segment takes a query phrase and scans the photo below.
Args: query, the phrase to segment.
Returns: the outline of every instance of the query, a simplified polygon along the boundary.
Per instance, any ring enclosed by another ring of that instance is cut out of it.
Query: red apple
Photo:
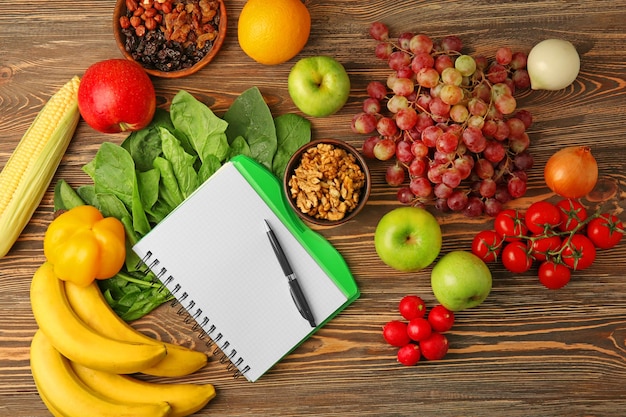
[[[125,59],[110,59],[95,63],[88,68],[82,77],[78,91],[78,105],[82,118],[94,129],[104,133],[114,133],[139,130],[147,126],[152,120],[156,107],[156,97],[154,87],[151,80],[145,71],[138,63]]]

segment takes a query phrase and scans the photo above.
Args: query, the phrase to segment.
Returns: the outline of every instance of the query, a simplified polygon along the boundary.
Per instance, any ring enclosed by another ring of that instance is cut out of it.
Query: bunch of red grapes
[[[532,115],[526,110],[517,109],[515,91],[530,88],[530,79],[526,68],[527,54],[500,47],[491,61],[483,56],[471,56],[462,53],[463,44],[459,37],[449,36],[437,41],[424,34],[402,33],[395,42],[390,39],[388,27],[379,21],[370,25],[370,34],[378,43],[374,52],[378,58],[386,60],[391,71],[385,82],[373,81],[368,84],[362,111],[353,117],[352,128],[355,133],[368,135],[363,144],[363,155],[383,161],[395,161],[386,170],[386,182],[399,189],[396,196],[402,204],[421,205],[432,204],[440,210],[461,212],[468,216],[497,215],[507,201],[524,196],[527,186],[527,172],[533,165],[533,157],[528,151],[530,141],[527,131],[532,123]]]

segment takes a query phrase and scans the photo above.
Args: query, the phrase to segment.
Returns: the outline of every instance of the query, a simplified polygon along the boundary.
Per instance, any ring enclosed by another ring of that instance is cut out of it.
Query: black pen
[[[311,327],[316,327],[315,320],[302,290],[283,250],[267,220],[265,220],[266,230],[269,240],[286,277],[287,277],[292,297],[301,315],[310,323]]]

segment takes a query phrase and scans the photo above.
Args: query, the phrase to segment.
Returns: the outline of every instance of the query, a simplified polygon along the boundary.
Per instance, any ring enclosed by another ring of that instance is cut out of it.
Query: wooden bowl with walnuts
[[[227,15],[223,0],[117,0],[113,17],[113,25],[116,42],[123,55],[128,59],[139,62],[149,75],[166,78],[180,78],[194,73],[207,65],[215,58],[225,39],[227,26]]]
[[[301,218],[307,222],[321,226],[335,226],[346,222],[354,218],[365,206],[371,190],[371,177],[366,161],[356,148],[343,141],[334,139],[321,139],[307,143],[295,152],[286,166],[283,183],[285,193],[292,208]]]

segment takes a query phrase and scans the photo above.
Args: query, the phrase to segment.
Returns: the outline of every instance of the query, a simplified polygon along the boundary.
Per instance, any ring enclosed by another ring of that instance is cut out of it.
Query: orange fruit
[[[301,0],[249,0],[244,6],[240,15],[238,23],[238,40],[241,48],[248,56],[260,63],[267,65],[276,65],[287,61],[297,55],[306,45],[310,33],[311,19],[308,9]]]

